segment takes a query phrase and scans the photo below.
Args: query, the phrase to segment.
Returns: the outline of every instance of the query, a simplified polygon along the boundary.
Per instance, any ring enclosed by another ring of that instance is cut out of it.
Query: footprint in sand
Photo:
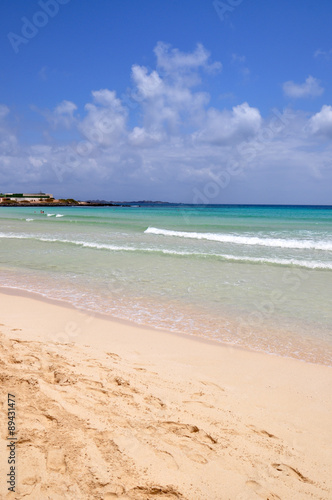
[[[165,433],[163,440],[167,443],[178,448],[192,461],[202,464],[206,464],[212,456],[213,458],[215,450],[214,450],[213,446],[218,441],[195,425],[185,424],[171,421],[159,422],[159,430],[163,429]],[[174,440],[174,435],[176,436],[176,440]]]
[[[121,359],[120,356],[115,353],[107,352],[105,353],[110,357],[115,360],[119,360]]]
[[[179,467],[177,463],[172,454],[166,451],[161,450],[157,450],[155,449],[154,451],[157,456],[162,460],[169,469],[177,470],[180,468]]]
[[[296,478],[297,479],[302,482],[313,484],[314,484],[314,482],[301,474],[298,470],[292,467],[285,464],[279,464],[275,463],[271,466],[275,469],[279,472],[280,472],[284,475]]]
[[[123,496],[125,492],[125,488],[122,485],[116,484],[112,485],[107,485],[106,489],[104,489],[103,494],[103,499],[106,500],[112,500],[116,497],[123,499],[127,499],[130,497],[124,496]]]
[[[281,500],[279,496],[271,492],[270,492],[260,484],[254,480],[250,480],[246,482],[246,486],[247,486],[252,490],[259,496],[264,499],[273,500]],[[247,497],[245,493],[244,496],[238,497],[238,500],[245,500],[249,500],[252,498],[249,494]]]
[[[62,386],[67,385],[72,385],[76,383],[76,379],[65,374],[61,372],[57,371],[55,371],[54,374],[54,383]]]
[[[201,454],[196,452],[192,449],[186,446],[182,446],[181,448],[182,450],[186,455],[189,459],[197,463],[204,464],[208,463],[208,459],[206,458]]]
[[[206,403],[202,401],[196,400],[187,400],[182,402],[185,404],[198,404],[203,406],[207,408],[214,408],[213,406]]]
[[[159,409],[162,408],[166,408],[166,404],[159,398],[151,395],[144,397],[144,399],[149,405],[153,405],[155,407]]]
[[[184,498],[183,495],[171,486],[162,487],[164,486],[155,485],[157,486],[145,487],[141,487],[139,486],[134,488],[128,492],[130,494],[130,498],[138,500],[151,498],[158,497],[163,497],[169,499],[179,499]]]
[[[255,426],[251,425],[249,425],[249,429],[250,427],[253,431],[254,432],[260,435],[265,436],[270,438],[279,439],[274,434],[267,432],[269,431],[257,429]]]
[[[196,425],[184,424],[177,422],[169,421],[161,422],[160,426],[170,430],[174,433],[178,435],[191,438],[195,437],[198,441],[202,441],[205,445],[206,441],[210,444],[216,444],[218,441],[204,431],[199,429]]]
[[[218,389],[223,392],[225,391],[225,389],[221,387],[217,384],[212,382],[206,381],[201,381],[199,382],[203,384],[203,385],[208,386],[214,387]]]
[[[62,449],[54,448],[53,449],[49,449],[47,455],[47,469],[48,469],[62,473],[62,474],[66,472],[67,467],[66,467],[64,451]]]

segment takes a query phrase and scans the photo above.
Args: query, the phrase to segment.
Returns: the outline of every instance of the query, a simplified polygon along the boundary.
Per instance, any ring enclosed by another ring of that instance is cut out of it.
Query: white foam
[[[65,215],[60,214],[56,214],[56,217],[62,217]]]
[[[47,214],[47,217],[51,217],[55,215],[56,214]]]
[[[28,218],[25,220],[29,222],[35,220],[31,218]]]
[[[0,233],[0,238],[15,239],[31,239],[44,242],[68,244],[94,249],[114,251],[139,252],[144,252],[161,253],[167,255],[201,257],[206,258],[210,257],[224,260],[248,263],[252,263],[302,267],[310,269],[332,270],[332,262],[328,261],[327,262],[290,259],[268,258],[261,257],[241,256],[226,254],[199,252],[180,251],[161,248],[141,247],[136,247],[113,245],[108,244],[75,240],[41,237],[34,235],[27,235],[8,233],[10,234]]]
[[[251,263],[249,262],[257,263],[270,264],[290,266],[290,265],[308,268],[311,269],[323,269],[332,270],[332,262],[327,262],[311,261],[292,259],[280,259],[258,258],[247,256],[242,256],[224,255],[220,254],[220,256],[226,260],[241,261]]]
[[[230,234],[214,233],[205,233],[189,232],[168,230],[150,227],[143,232],[146,234],[151,234],[201,240],[205,240],[243,245],[276,247],[298,249],[309,249],[331,251],[332,249],[332,241],[321,241],[288,239],[276,238],[263,238],[252,236],[242,236]]]

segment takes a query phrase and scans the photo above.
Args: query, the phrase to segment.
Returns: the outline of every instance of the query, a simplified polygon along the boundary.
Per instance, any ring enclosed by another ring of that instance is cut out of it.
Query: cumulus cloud
[[[54,130],[55,129],[60,128],[69,129],[74,126],[77,122],[75,115],[77,108],[76,104],[72,102],[67,100],[62,100],[53,110],[47,109],[40,109],[33,105],[32,104],[31,109],[39,114],[44,117]]]
[[[121,100],[116,97],[116,92],[105,89],[92,92],[92,102],[85,105],[86,116],[78,125],[78,129],[91,144],[101,147],[106,147],[111,145],[115,142],[121,140],[126,133],[127,110],[122,105]]]
[[[321,109],[321,111],[312,116],[309,123],[311,129],[314,134],[318,134],[332,138],[332,106],[328,105],[324,105]]]
[[[165,136],[166,135],[157,130],[152,130],[148,131],[143,127],[135,127],[129,134],[128,138],[131,145],[141,147],[148,147],[162,142],[162,141]]]
[[[202,129],[193,134],[195,140],[200,141],[208,142],[216,144],[233,146],[254,136],[260,129],[262,122],[262,118],[258,109],[252,107],[246,102],[232,108],[232,111],[220,111],[211,107],[207,112],[206,117],[206,121]]]
[[[51,115],[49,115],[50,119],[56,127],[57,126],[61,125],[66,128],[70,128],[75,121],[74,113],[77,109],[77,107],[74,103],[70,101],[64,100],[54,109],[54,113]]]
[[[164,84],[157,71],[153,71],[149,74],[147,68],[143,66],[133,65],[132,68],[132,78],[137,87],[137,91],[136,98],[138,101],[147,98],[151,98],[162,94],[164,90]]]
[[[312,76],[308,76],[304,83],[298,84],[292,81],[288,81],[283,84],[283,90],[286,96],[293,98],[298,98],[315,97],[320,96],[324,92],[324,88],[320,86],[320,81]]]
[[[77,106],[72,102],[64,100],[55,108],[54,113],[59,116],[63,115],[67,115],[72,116],[74,112],[77,108]]]
[[[131,95],[142,108],[144,116],[143,121],[143,129],[140,133],[140,137],[148,137],[154,141],[171,134],[179,133],[180,129],[183,124],[187,126],[202,118],[202,114],[209,100],[207,93],[193,90],[193,87],[201,82],[200,72],[210,72],[221,68],[220,63],[209,62],[210,54],[200,45],[191,53],[184,53],[172,48],[168,45],[159,42],[155,50],[157,57],[157,69],[149,71],[146,67],[136,65],[132,66],[132,79],[135,87]],[[134,135],[137,139],[137,129]]]

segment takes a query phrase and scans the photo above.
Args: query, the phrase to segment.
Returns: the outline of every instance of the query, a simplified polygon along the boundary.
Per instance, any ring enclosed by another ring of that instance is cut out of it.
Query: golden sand
[[[332,368],[290,359],[226,347],[214,343],[92,316],[71,308],[39,300],[34,297],[0,293],[0,376],[2,392],[0,411],[0,498],[44,500],[83,499],[202,499],[206,500],[297,499],[332,499]],[[15,394],[17,405],[17,474],[16,493],[8,493],[5,481],[7,470],[7,392]]]

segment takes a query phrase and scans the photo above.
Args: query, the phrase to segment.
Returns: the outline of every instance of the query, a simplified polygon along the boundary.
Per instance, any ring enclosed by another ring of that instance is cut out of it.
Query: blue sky
[[[49,191],[60,197],[99,198],[114,200],[146,199],[210,203],[279,203],[332,204],[332,103],[331,86],[332,42],[331,31],[332,3],[327,0],[278,0],[221,0],[216,2],[203,0],[97,0],[42,0],[38,1],[2,0],[0,22],[1,51],[0,56],[0,191]]]

